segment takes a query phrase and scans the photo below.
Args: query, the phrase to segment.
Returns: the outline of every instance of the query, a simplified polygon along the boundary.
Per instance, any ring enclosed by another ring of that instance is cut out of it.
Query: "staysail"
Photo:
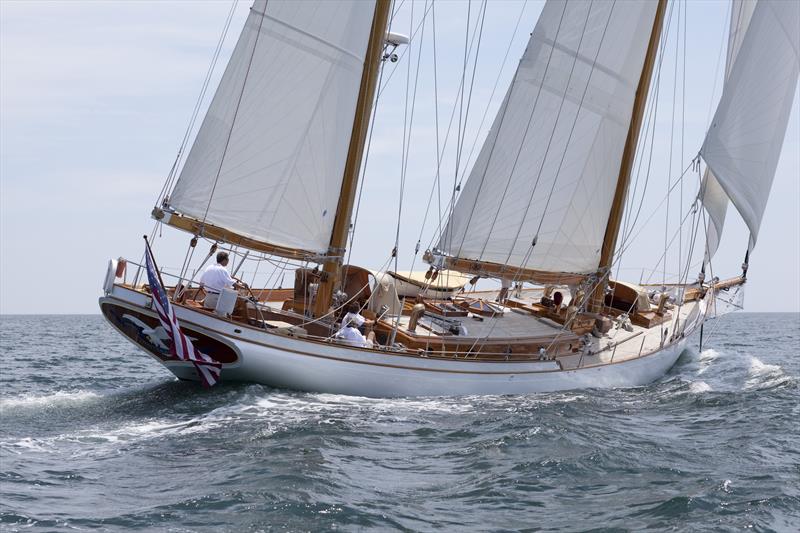
[[[723,189],[711,171],[706,168],[701,188],[700,196],[704,207],[709,216],[706,237],[706,251],[705,262],[711,261],[717,250],[721,239],[729,199]],[[729,77],[731,69],[736,58],[754,10],[757,0],[733,0],[731,6],[731,15],[726,60],[725,81]]]
[[[244,239],[249,244],[266,243],[277,248],[323,255],[328,250],[343,176],[375,6],[374,0],[307,0],[300,2],[285,0],[256,0],[175,186],[166,204],[171,216],[166,222],[177,225],[190,219],[193,228],[210,228]]]
[[[750,250],[754,246],[773,180],[787,126],[800,68],[800,2],[777,0],[759,0],[756,4],[723,90],[723,94],[702,148],[701,155],[723,189],[744,219],[750,231]]]
[[[446,227],[439,238],[437,249],[450,257],[547,272],[588,273],[597,271],[606,225],[614,195],[635,95],[651,33],[642,29],[652,27],[658,3],[646,0],[577,2],[550,0],[544,7],[513,80]]]

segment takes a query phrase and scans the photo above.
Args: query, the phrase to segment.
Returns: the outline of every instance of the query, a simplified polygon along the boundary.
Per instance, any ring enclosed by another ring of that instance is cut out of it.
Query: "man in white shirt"
[[[206,297],[204,301],[204,307],[208,309],[215,309],[221,291],[225,288],[238,288],[244,285],[233,278],[229,273],[226,268],[229,261],[229,256],[227,252],[222,251],[217,254],[216,259],[217,263],[208,266],[203,273],[200,279],[200,283],[206,292]]]
[[[347,312],[342,319],[342,327],[352,326],[363,332],[365,326],[373,326],[374,322],[366,319],[365,317],[360,314],[360,308],[357,302],[352,302],[348,305]]]
[[[348,307],[348,311],[342,319],[342,328],[336,333],[335,337],[344,341],[353,346],[360,347],[373,347],[374,332],[370,332],[369,336],[365,337],[359,328],[365,325],[371,325],[373,321],[367,321],[360,313],[359,305],[355,302],[351,302]]]

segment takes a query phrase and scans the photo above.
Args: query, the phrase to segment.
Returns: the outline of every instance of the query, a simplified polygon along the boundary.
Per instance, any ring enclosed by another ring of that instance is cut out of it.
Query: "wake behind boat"
[[[666,40],[665,20],[681,20],[665,0],[624,3],[547,1],[483,145],[463,185],[456,185],[424,255],[428,271],[398,271],[398,240],[376,270],[345,264],[355,231],[353,213],[382,69],[398,60],[395,50],[414,41],[387,30],[393,5],[388,0],[287,2],[256,0],[191,149],[178,172],[181,152],[153,211],[157,227],[177,228],[193,235],[183,265],[175,277],[157,268],[148,247],[146,266],[124,259],[110,262],[99,307],[115,328],[181,379],[215,382],[207,368],[219,368],[222,381],[249,381],[292,389],[369,396],[410,396],[526,393],[590,387],[640,386],[664,376],[686,347],[687,338],[709,320],[741,306],[749,255],[755,244],[780,152],[798,76],[798,36],[785,31],[800,24],[800,5],[786,1],[733,2],[724,90],[700,154],[680,177],[697,172],[697,199],[676,226],[692,238],[674,262],[683,264],[676,281],[632,284],[611,277],[637,225],[638,215],[627,220],[636,195],[629,193],[635,170],[655,132],[647,125],[655,112],[651,82],[660,72]],[[729,200],[748,224],[750,236],[741,275],[720,282],[710,264],[718,245]],[[245,264],[273,269],[263,286],[234,288],[200,283],[200,273],[214,263],[223,248],[231,256],[234,276]],[[200,261],[192,261],[201,238],[212,246]],[[689,281],[693,252],[701,255],[699,271]],[[479,279],[499,281],[500,288],[478,290]],[[287,272],[294,276],[293,286],[280,286]]]

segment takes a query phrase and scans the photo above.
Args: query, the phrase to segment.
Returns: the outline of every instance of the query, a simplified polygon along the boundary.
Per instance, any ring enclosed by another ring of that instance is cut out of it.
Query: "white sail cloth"
[[[647,0],[576,2],[550,0],[544,7],[507,94],[436,248],[451,256],[538,270],[585,273],[597,270],[606,226],[620,169],[621,158],[631,118],[633,104],[658,3]],[[534,237],[538,242],[531,251]]]
[[[701,189],[701,198],[704,207],[709,216],[706,235],[706,250],[705,261],[709,262],[715,254],[721,240],[728,203],[728,198],[718,181],[711,171],[706,168]],[[754,10],[757,0],[733,0],[731,6],[731,15],[726,60],[725,81],[729,77],[731,69],[736,58]]]
[[[169,205],[179,213],[225,228],[237,234],[275,245],[321,253],[327,252],[338,201],[375,5],[374,0],[305,0],[301,2],[286,0],[256,0],[169,200]]]
[[[747,224],[751,234],[750,249],[754,246],[773,180],[783,142],[800,70],[800,2],[777,0],[758,0],[724,87],[722,96],[701,152],[706,163]]]

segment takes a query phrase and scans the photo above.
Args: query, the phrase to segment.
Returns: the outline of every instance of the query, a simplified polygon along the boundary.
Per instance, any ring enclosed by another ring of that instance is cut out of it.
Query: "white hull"
[[[686,337],[646,355],[607,363],[598,355],[597,363],[592,364],[590,356],[579,368],[563,370],[556,361],[489,361],[431,358],[347,347],[342,345],[284,336],[245,326],[176,305],[176,312],[187,335],[200,334],[223,343],[236,352],[236,361],[223,365],[222,380],[262,383],[271,386],[296,390],[373,397],[518,394],[601,387],[605,388],[641,386],[659,379],[674,365],[686,345]],[[147,295],[116,285],[111,294],[100,299],[100,306],[113,306],[155,318],[155,314],[149,307]],[[158,357],[147,351],[180,379],[198,380],[196,372],[192,364]],[[129,336],[125,336],[141,347],[145,347]],[[118,325],[110,322],[125,335]]]

